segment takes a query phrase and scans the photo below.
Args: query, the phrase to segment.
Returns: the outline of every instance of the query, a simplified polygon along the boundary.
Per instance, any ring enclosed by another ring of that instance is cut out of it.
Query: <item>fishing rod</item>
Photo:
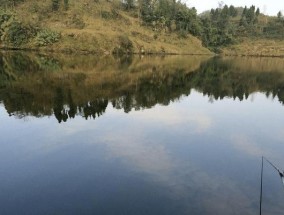
[[[268,158],[263,157],[274,169],[278,172],[281,178],[283,185],[284,187],[284,171],[282,171],[278,168],[271,162],[267,159]]]
[[[261,173],[261,183],[260,198],[260,215],[262,215],[262,201],[263,185],[263,172],[264,160],[265,160],[278,172],[284,187],[284,171],[282,171],[266,158],[263,155],[262,158]]]

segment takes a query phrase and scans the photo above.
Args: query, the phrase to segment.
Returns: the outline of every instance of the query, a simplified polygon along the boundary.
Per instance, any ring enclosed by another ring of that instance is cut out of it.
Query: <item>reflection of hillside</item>
[[[273,72],[271,73],[277,72],[284,73],[284,62],[282,58],[272,58],[274,59],[267,57],[233,57],[235,58],[230,57],[226,57],[222,59],[224,60],[223,61],[230,65],[235,70],[239,72],[248,72],[246,71],[253,72],[266,72],[264,73]]]
[[[284,74],[277,63],[279,59],[270,59],[271,62],[260,63],[259,58],[255,58],[257,63],[253,63],[254,58],[240,60],[241,58],[235,61],[231,59],[212,59],[202,65],[198,70],[198,74],[196,74],[191,78],[192,87],[215,99],[222,99],[225,97],[239,98],[241,100],[248,97],[251,93],[258,92],[264,92],[267,96],[271,95],[274,97],[278,96],[280,102],[284,103]],[[269,63],[271,66],[267,72],[264,70],[266,63]],[[248,65],[255,65],[252,67]]]
[[[126,113],[133,109],[150,108],[158,103],[166,105],[170,102],[177,99],[182,95],[188,95],[193,88],[213,98],[218,99],[229,97],[243,99],[253,92],[261,91],[279,97],[280,101],[284,101],[284,74],[276,68],[269,67],[271,72],[265,72],[261,63],[255,63],[245,59],[239,63],[254,64],[253,68],[248,66],[246,72],[240,69],[238,62],[230,59],[211,59],[207,60],[201,57],[182,57],[150,58],[124,57],[120,58],[87,56],[66,56],[62,55],[52,56],[24,54],[18,53],[8,53],[0,55],[0,98],[9,114],[19,117],[30,115],[39,117],[54,114],[60,123],[79,115],[87,119],[98,117],[104,113],[108,104],[112,104],[114,108],[123,109]],[[278,65],[274,63],[266,62],[272,65]]]
[[[41,116],[54,114],[59,122],[65,121],[69,118],[74,118],[77,114],[87,118],[100,116],[105,110],[110,101],[115,108],[122,109],[127,112],[132,109],[149,108],[158,103],[167,104],[172,100],[178,98],[183,92],[182,79],[187,73],[197,69],[205,58],[199,57],[183,58],[173,57],[164,59],[159,57],[155,58],[132,58],[128,57],[118,58],[104,57],[106,58],[100,58],[93,56],[69,56],[59,55],[55,57],[26,55],[19,53],[7,53],[0,58],[3,62],[0,67],[2,88],[0,91],[0,99],[4,104],[7,111],[10,115],[22,116],[26,115]],[[7,74],[14,74],[12,79],[6,78]]]

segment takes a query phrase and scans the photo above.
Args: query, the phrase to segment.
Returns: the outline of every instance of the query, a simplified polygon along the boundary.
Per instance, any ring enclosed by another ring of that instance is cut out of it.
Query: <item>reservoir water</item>
[[[204,215],[259,214],[261,156],[265,156],[280,168],[284,169],[284,60],[280,58],[214,58],[198,56],[140,57],[102,57],[94,56],[53,54],[39,54],[15,52],[0,53],[0,215],[47,215],[98,214],[102,215],[139,214],[157,215],[178,214]],[[279,176],[268,163],[264,163],[263,188],[263,214],[283,214],[284,206],[284,189]]]

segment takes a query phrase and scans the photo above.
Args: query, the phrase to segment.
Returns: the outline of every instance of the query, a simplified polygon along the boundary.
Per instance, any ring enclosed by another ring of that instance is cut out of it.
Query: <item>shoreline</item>
[[[258,57],[275,58],[284,58],[284,55],[267,55],[251,54],[221,54],[218,56],[227,57],[256,57],[254,58]]]
[[[131,52],[127,53],[117,54],[110,52],[97,51],[89,50],[76,50],[76,51],[68,49],[53,49],[39,48],[11,47],[0,47],[0,52],[7,51],[16,51],[29,52],[48,53],[69,54],[73,54],[94,55],[106,55],[104,56],[112,55],[116,56],[135,55],[140,55],[149,56],[153,55],[158,56],[175,56],[173,55],[179,56],[177,55],[184,56],[218,56],[218,54],[211,52],[213,53],[184,53],[164,52],[146,52],[142,53],[138,52]]]
[[[100,55],[107,56],[111,55],[118,56],[132,55],[151,56],[202,56],[223,57],[259,57],[280,58],[284,58],[284,54],[278,54],[280,55],[274,54],[244,54],[240,53],[232,54],[225,53],[227,54],[221,53],[220,54],[214,53],[187,53],[157,52],[148,52],[142,53],[136,52],[128,53],[124,53],[121,55],[109,52],[96,51],[90,50],[76,50],[78,51],[63,49],[52,49],[40,48],[10,47],[0,47],[0,51],[3,52],[8,51],[15,52],[19,51],[24,52],[47,53],[64,54],[69,54],[96,55]]]

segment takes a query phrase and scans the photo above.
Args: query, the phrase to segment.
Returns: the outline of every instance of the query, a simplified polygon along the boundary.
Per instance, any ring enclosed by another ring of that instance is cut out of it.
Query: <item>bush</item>
[[[101,17],[104,19],[112,19],[112,14],[110,12],[106,11],[101,11]]]
[[[184,39],[186,39],[188,36],[188,32],[185,30],[180,30],[178,33],[178,37]]]
[[[44,46],[58,42],[61,36],[60,33],[53,31],[52,31],[48,29],[44,29],[40,31],[39,31],[36,36],[35,41],[36,45],[40,46]]]
[[[114,49],[113,52],[114,54],[118,54],[133,53],[133,47],[134,49],[132,41],[129,39],[127,35],[121,35],[123,36],[119,36],[119,46]]]
[[[27,25],[17,20],[17,19],[13,13],[7,10],[1,10],[0,8],[0,41],[1,41],[5,44],[15,46],[13,47],[18,47],[23,44],[26,43],[32,38],[36,35],[36,28],[31,25]]]
[[[7,29],[8,23],[9,21],[9,23],[14,20],[14,16],[12,15],[13,14],[4,10],[0,9],[0,37],[3,42],[3,40],[2,36],[5,32],[6,27]]]
[[[102,18],[107,20],[112,19],[116,19],[120,17],[120,16],[119,12],[115,9],[114,8],[110,11],[112,12],[106,11],[101,11],[101,16]]]
[[[18,46],[22,45],[23,43],[28,41],[28,39],[34,36],[36,31],[35,29],[29,26],[25,26],[21,23],[16,21],[13,21],[6,27],[5,32],[5,37],[3,38],[2,39],[13,45],[17,47]]]
[[[5,22],[9,21],[10,19],[14,17],[12,14],[12,13],[5,11],[0,9],[0,26]]]

